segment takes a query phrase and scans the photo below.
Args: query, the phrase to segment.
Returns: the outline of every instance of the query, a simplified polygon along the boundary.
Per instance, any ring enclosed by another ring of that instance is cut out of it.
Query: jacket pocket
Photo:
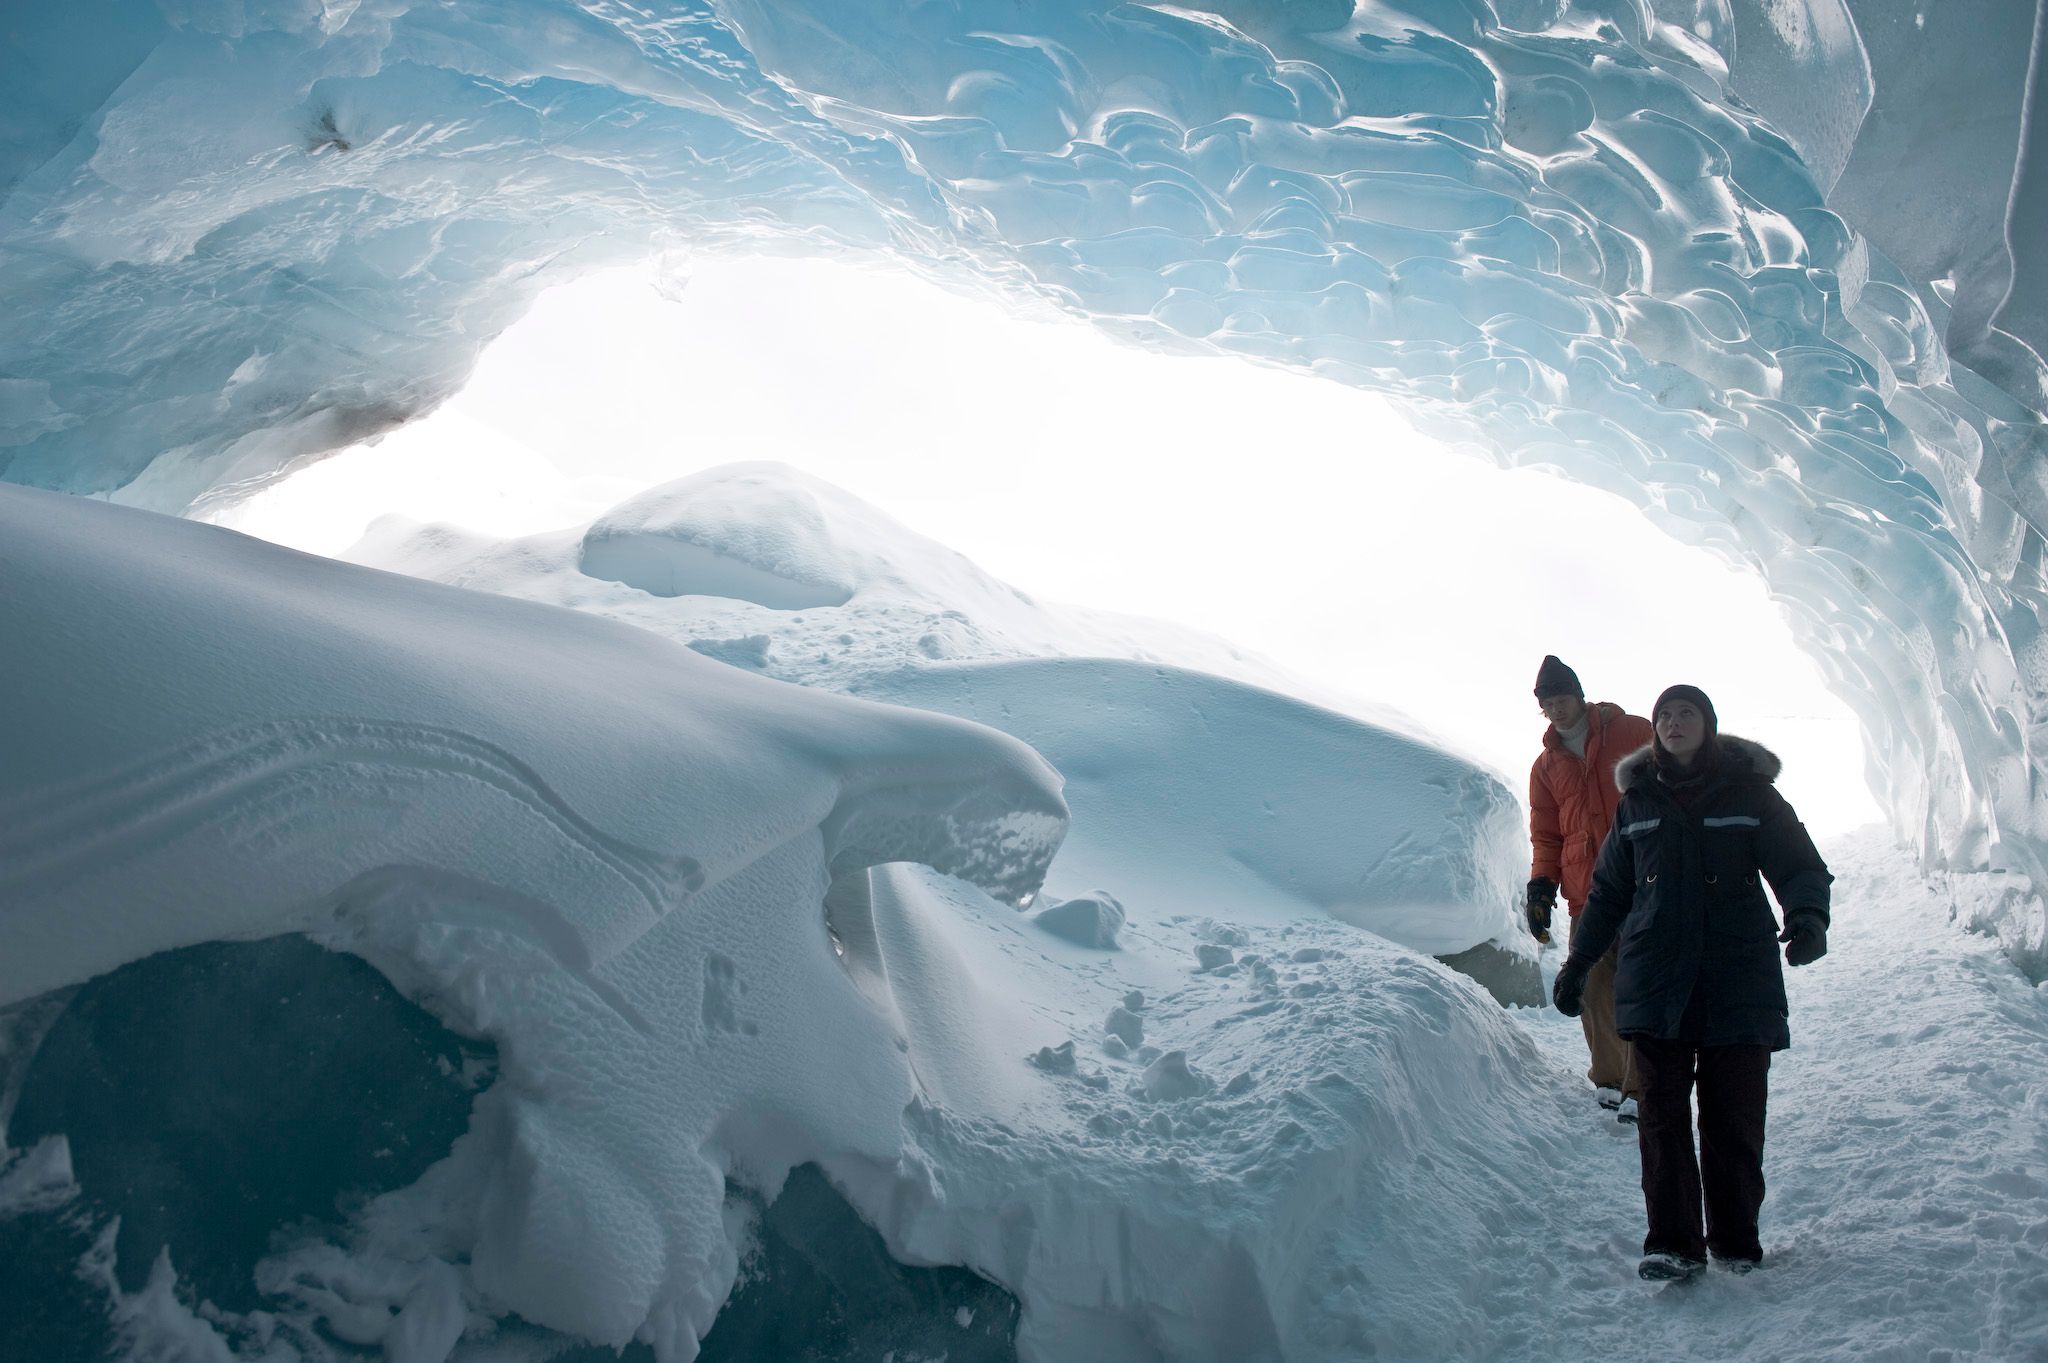
[[[1709,898],[1730,900],[1762,894],[1757,880],[1756,837],[1759,819],[1746,815],[1722,815],[1703,818],[1700,823],[1701,866]]]
[[[1707,883],[1707,930],[1714,935],[1741,940],[1775,939],[1778,927],[1756,874],[1750,872],[1736,876],[1709,875]]]
[[[1635,884],[1639,892],[1646,891],[1654,895],[1662,869],[1663,836],[1661,831],[1664,821],[1660,815],[1619,823],[1609,836],[1630,838],[1636,874]]]

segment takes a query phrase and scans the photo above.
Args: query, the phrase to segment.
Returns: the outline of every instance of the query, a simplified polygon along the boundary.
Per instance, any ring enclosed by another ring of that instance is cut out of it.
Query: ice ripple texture
[[[1395,395],[1426,423],[1509,463],[1548,465],[1634,499],[1666,529],[1759,570],[1834,686],[1857,708],[1894,822],[1934,860],[2039,870],[2048,835],[2035,717],[2048,697],[2041,629],[2044,423],[2039,358],[2015,343],[1971,370],[1951,358],[1948,288],[1907,276],[1825,203],[1872,91],[1841,0],[1399,0],[1221,0],[1204,9],[1129,4],[734,0],[716,6],[512,3],[484,8],[250,2],[237,5],[80,4],[25,17],[0,166],[0,290],[38,325],[0,337],[0,471],[7,479],[180,510],[427,411],[461,384],[479,349],[542,288],[604,263],[709,250],[881,251],[1054,302],[1139,342],[1234,352]]]

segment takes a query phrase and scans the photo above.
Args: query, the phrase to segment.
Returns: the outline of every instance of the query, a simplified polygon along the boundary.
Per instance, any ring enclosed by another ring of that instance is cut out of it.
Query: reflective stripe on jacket
[[[1777,757],[1759,744],[1722,734],[1720,767],[1685,808],[1664,784],[1648,747],[1623,761],[1616,780],[1624,788],[1613,831],[1600,854],[1589,899],[1572,942],[1572,956],[1592,963],[1619,937],[1614,1024],[1619,1035],[1688,1041],[1696,1045],[1760,1044],[1783,1050],[1791,1041],[1775,919],[1763,887],[1766,882],[1786,914],[1813,911],[1828,921],[1832,877],[1796,813],[1772,783],[1781,769]]]

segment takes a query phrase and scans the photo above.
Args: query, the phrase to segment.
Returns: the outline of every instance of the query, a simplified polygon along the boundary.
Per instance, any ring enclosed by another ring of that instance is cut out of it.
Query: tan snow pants
[[[1618,944],[1609,950],[1590,970],[1585,983],[1580,1020],[1591,1058],[1588,1077],[1596,1087],[1611,1087],[1621,1090],[1625,1097],[1640,1098],[1640,1083],[1635,1071],[1633,1045],[1616,1034],[1614,1018],[1614,993]],[[1571,920],[1570,934],[1576,935],[1580,919],[1575,915]]]

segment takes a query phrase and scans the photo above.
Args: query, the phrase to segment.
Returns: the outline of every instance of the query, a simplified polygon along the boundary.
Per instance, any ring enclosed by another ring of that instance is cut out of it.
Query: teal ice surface
[[[812,0],[609,7],[529,0],[490,7],[95,3],[25,10],[0,87],[0,296],[38,324],[0,333],[0,477],[175,510],[427,412],[461,385],[482,347],[548,286],[604,265],[709,252],[886,253],[1069,310],[1143,343],[1246,356],[1393,394],[1430,427],[1631,497],[1662,526],[1760,572],[1867,728],[1882,787],[1932,851],[1973,863],[1991,843],[2038,872],[2039,783],[2004,774],[2034,759],[2009,717],[2039,712],[2048,681],[2032,649],[2042,398],[2032,255],[2001,271],[2003,231],[2027,49],[2024,4],[1982,33],[1899,0],[1859,4],[1867,45],[1838,0],[1463,3],[1016,7],[1002,0],[936,7]],[[2041,197],[2010,196],[2024,230]],[[1931,224],[1954,220],[1971,234],[1951,244]]]

